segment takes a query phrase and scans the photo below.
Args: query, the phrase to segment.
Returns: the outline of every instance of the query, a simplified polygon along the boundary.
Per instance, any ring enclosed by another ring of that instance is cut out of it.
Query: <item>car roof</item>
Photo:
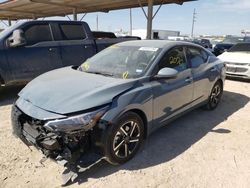
[[[145,47],[163,48],[170,48],[176,46],[187,46],[185,45],[197,47],[201,48],[199,47],[201,46],[191,43],[192,42],[178,41],[160,40],[135,40],[131,41],[128,41],[117,44],[115,45],[122,46],[128,46]]]

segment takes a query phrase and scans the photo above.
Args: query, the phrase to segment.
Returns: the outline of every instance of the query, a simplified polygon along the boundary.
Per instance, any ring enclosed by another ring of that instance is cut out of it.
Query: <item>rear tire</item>
[[[112,125],[109,130],[107,130],[105,137],[104,151],[106,159],[108,162],[114,165],[122,164],[128,161],[133,158],[138,151],[143,142],[144,134],[144,127],[143,122],[140,116],[133,112],[129,112],[120,117],[116,124]]]
[[[204,107],[206,110],[215,110],[213,109],[217,108],[218,104],[219,104],[223,93],[223,89],[222,85],[218,80],[213,87],[207,103]]]

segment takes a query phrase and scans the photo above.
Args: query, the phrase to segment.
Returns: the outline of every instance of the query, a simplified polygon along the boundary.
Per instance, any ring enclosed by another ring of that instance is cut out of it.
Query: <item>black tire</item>
[[[223,89],[222,85],[218,80],[214,85],[211,91],[211,93],[208,100],[207,104],[204,106],[206,110],[215,110],[213,109],[217,108],[218,104],[219,104],[223,93]]]
[[[107,161],[112,164],[115,165],[122,164],[128,161],[133,158],[138,151],[143,142],[144,134],[144,127],[143,122],[140,116],[137,114],[133,112],[127,112],[119,118],[119,120],[109,128],[105,134],[104,153]]]

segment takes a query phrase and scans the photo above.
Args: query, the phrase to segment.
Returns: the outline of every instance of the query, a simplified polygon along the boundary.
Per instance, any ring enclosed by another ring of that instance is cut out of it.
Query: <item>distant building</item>
[[[168,37],[176,37],[180,36],[180,31],[163,30],[159,30],[153,29],[152,31],[151,38],[154,39],[168,39]],[[134,29],[136,30],[132,30],[132,35],[135,36],[141,37],[142,39],[146,39],[147,33],[146,29]]]
[[[246,35],[244,36],[250,35],[250,30],[241,30],[241,34]]]

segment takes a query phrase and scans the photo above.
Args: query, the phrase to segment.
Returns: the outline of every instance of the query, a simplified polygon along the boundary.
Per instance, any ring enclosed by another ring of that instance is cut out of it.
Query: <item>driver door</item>
[[[158,65],[158,70],[157,72],[161,69],[166,67],[175,69],[179,72],[176,78],[168,79],[159,79],[152,81],[152,85],[154,101],[153,106],[153,114],[156,127],[164,125],[170,118],[174,116],[191,107],[193,96],[193,85],[191,69],[190,68],[185,55],[185,47],[176,47],[166,52],[164,56]]]

